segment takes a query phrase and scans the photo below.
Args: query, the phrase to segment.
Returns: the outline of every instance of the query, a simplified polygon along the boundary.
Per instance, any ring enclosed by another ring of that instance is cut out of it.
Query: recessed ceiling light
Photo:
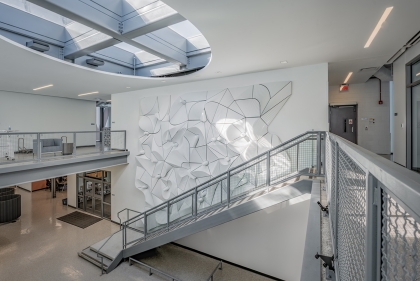
[[[167,81],[162,81],[160,82],[165,83]]]
[[[287,64],[289,62],[287,61],[282,61],[279,63],[283,64]]]
[[[354,72],[350,72],[346,78],[344,82],[344,84],[347,84],[348,80],[349,80],[353,73]]]
[[[44,86],[33,89],[35,91],[46,88],[52,87],[53,85],[54,84],[51,84]]]
[[[81,94],[77,95],[79,96],[82,96],[94,94],[100,93],[97,91],[93,92],[92,92]]]
[[[128,89],[132,87],[126,87]]]
[[[420,76],[420,72],[416,74],[416,76]]]
[[[368,48],[371,44],[374,39],[379,31],[383,23],[384,23],[391,12],[393,8],[394,7],[388,7],[383,14],[376,26],[369,38],[367,42],[364,47],[364,48]]]

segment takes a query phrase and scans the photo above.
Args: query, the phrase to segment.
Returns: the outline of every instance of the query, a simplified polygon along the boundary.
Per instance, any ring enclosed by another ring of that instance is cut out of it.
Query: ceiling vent
[[[49,50],[50,49],[49,45],[43,42],[36,40],[31,40],[33,41],[26,42],[26,46],[37,51],[41,52],[45,52]]]
[[[96,58],[91,58],[93,59],[87,59],[86,62],[88,64],[96,67],[101,66],[105,64],[105,62]]]

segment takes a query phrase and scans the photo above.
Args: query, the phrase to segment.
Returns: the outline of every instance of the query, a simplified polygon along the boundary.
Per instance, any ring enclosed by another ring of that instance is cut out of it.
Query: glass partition
[[[111,191],[111,171],[95,170],[96,171],[91,171],[77,174],[77,178],[76,182],[77,186],[77,191],[78,203],[77,208],[90,213],[106,219],[111,219],[111,201],[112,196]]]

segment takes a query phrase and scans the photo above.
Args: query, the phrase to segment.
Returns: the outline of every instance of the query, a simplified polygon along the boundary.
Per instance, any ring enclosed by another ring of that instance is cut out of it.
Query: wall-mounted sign
[[[353,119],[349,119],[349,124],[352,125],[353,123]]]
[[[349,85],[347,84],[341,84],[340,87],[340,92],[344,92],[349,90]]]

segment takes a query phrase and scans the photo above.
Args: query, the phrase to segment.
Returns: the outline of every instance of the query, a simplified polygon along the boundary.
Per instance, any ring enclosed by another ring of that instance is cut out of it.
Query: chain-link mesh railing
[[[339,149],[338,170],[338,223],[337,243],[338,247],[338,259],[340,266],[340,276],[343,281],[363,280],[365,273],[365,252],[366,230],[366,174],[363,169],[350,158],[346,153]]]
[[[399,204],[387,193],[383,190],[382,199],[383,197],[382,210],[382,264],[381,266],[382,280],[390,281],[405,280],[420,280],[420,224]]]
[[[393,281],[420,280],[420,224],[418,220],[420,212],[417,204],[413,197],[420,197],[420,178],[418,174],[412,173],[390,162],[384,163],[382,158],[364,150],[331,134],[327,134],[325,145],[325,181],[329,204],[329,211],[332,239],[335,261],[336,280]],[[413,209],[417,211],[414,216],[410,213]],[[405,207],[409,205],[410,211]]]

